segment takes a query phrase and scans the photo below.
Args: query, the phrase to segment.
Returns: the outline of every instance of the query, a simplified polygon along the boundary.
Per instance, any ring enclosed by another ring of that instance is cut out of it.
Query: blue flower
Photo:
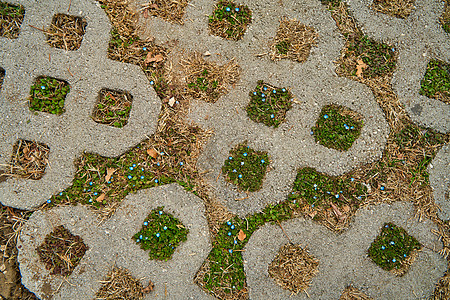
[[[143,51],[146,51],[148,49],[145,47],[143,47]]]
[[[226,11],[229,12],[231,11],[230,7],[226,7]]]
[[[328,115],[326,113],[323,117],[325,118],[323,119],[327,119],[328,117]]]
[[[253,92],[253,95],[257,95],[257,92]]]
[[[232,172],[237,172],[237,170],[235,169],[233,169]]]
[[[385,250],[385,246],[381,246],[381,249],[384,250]]]
[[[130,175],[127,176],[128,179],[132,179],[132,176]]]
[[[229,221],[227,223],[227,225],[231,226],[229,225],[233,224]]]
[[[386,187],[382,186],[381,185],[380,190],[384,191],[386,189],[384,188]]]
[[[43,90],[47,88],[45,86],[41,86],[41,90],[42,88]]]
[[[238,177],[241,178],[242,178],[242,174],[239,174]]]
[[[314,133],[315,132],[311,131],[310,134],[313,135]]]
[[[167,226],[164,226],[163,229],[166,230],[167,230]]]
[[[317,197],[315,196],[313,196],[313,199],[317,199]]]
[[[284,88],[282,88],[282,92],[286,92],[286,89]]]
[[[238,243],[237,240],[234,240],[234,244],[237,244]]]
[[[239,164],[243,165],[246,163],[242,162]]]
[[[231,236],[233,234],[230,232],[228,232],[228,236]]]
[[[261,163],[264,164],[265,162],[265,160],[263,159],[261,159]]]
[[[230,157],[227,159],[232,160],[232,156],[228,156]]]
[[[385,225],[385,228],[389,228],[389,225]]]
[[[157,166],[160,166],[160,163],[158,161]]]
[[[261,102],[265,102],[266,99],[264,98],[260,99],[263,101]]]
[[[140,179],[143,180],[145,178],[142,174],[142,176],[140,176]]]
[[[232,229],[235,229],[235,226],[233,225],[232,224],[230,228]]]
[[[341,195],[337,194],[336,193],[335,198],[339,198],[340,196]]]
[[[236,12],[239,12],[239,8],[237,6],[235,9]]]
[[[243,156],[247,156],[248,154],[247,153],[243,153]]]
[[[273,93],[276,94],[277,93],[276,90],[273,90]]]
[[[136,167],[136,164],[133,164],[132,167]]]
[[[163,156],[164,154],[164,152],[162,152],[159,154]]]
[[[267,87],[265,85],[263,88],[264,91],[267,91]]]
[[[153,80],[149,82],[151,83],[149,84],[154,85],[154,81]]]
[[[229,253],[232,254],[233,252],[233,250],[231,249],[229,249]]]
[[[99,194],[96,192],[93,193],[94,197],[95,196]]]
[[[405,254],[402,255],[406,258],[408,256]]]
[[[129,169],[131,172],[134,168],[133,167],[129,167]]]
[[[89,181],[89,185],[92,186],[93,184],[92,180],[90,183]]]
[[[49,199],[48,198],[47,203],[51,203],[51,199]]]
[[[139,243],[141,241],[138,239],[136,239],[136,242]]]
[[[274,114],[271,114],[271,118],[274,118]]]
[[[263,94],[262,92],[261,97],[263,97],[264,99],[265,95],[264,92]]]
[[[144,236],[140,235],[139,239],[143,239],[143,237]]]
[[[157,237],[159,238],[160,237],[160,233],[157,233],[156,236]]]
[[[395,257],[393,260],[392,258],[392,262],[395,263],[396,261]]]
[[[349,179],[353,182],[355,179],[353,178]]]
[[[162,215],[163,213],[163,211],[159,211],[159,215]]]
[[[91,199],[89,199],[89,203],[92,203],[94,201]]]
[[[142,168],[141,167],[141,171],[144,171],[146,169]]]
[[[110,181],[106,182],[109,184],[112,182]]]
[[[183,166],[184,163],[182,162],[178,163],[181,165],[179,166]]]
[[[146,221],[142,224],[145,226],[149,225],[148,224],[148,222]]]
[[[395,242],[393,241],[390,242],[391,245],[395,245]]]
[[[154,182],[157,183],[159,182],[158,179],[155,179]]]
[[[63,194],[64,193],[60,192],[59,195],[62,196]]]

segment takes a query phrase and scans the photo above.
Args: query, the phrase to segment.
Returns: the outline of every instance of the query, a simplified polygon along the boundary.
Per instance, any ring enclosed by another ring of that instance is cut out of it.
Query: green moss
[[[256,88],[249,95],[251,99],[246,109],[248,117],[256,122],[262,123],[268,126],[278,127],[285,119],[286,113],[292,106],[292,94],[287,89],[274,87],[267,84],[262,81],[258,81]]]
[[[253,192],[261,189],[263,180],[265,176],[266,170],[269,164],[268,152],[256,151],[248,147],[246,142],[239,145],[230,151],[229,158],[225,160],[224,165],[222,168],[222,172],[226,177],[227,181],[236,185],[242,190],[245,191]]]
[[[211,80],[211,81],[206,78],[208,74],[208,70],[204,69],[206,70],[203,70],[200,77],[197,77],[196,81],[188,83],[188,87],[194,91],[195,93],[206,92],[212,98],[218,98],[219,96],[218,85],[218,81],[214,80]]]
[[[323,146],[341,151],[347,151],[352,145],[355,140],[359,137],[363,123],[360,117],[354,112],[341,106],[331,105],[323,107],[315,126],[311,129],[316,141],[318,141]]]
[[[63,225],[57,227],[45,237],[43,244],[36,249],[41,260],[49,271],[54,275],[58,274],[64,276],[69,276],[81,260],[87,250],[89,249],[84,243],[80,236],[75,236],[69,232]]]
[[[420,243],[413,237],[407,234],[407,232],[402,228],[391,223],[385,223],[381,231],[368,250],[368,254],[375,264],[379,266],[383,269],[389,271],[395,268],[399,270],[402,266],[402,264],[409,256],[413,250],[419,250],[421,247]]]
[[[35,111],[40,111],[58,115],[62,114],[65,110],[64,109],[64,104],[66,96],[70,92],[70,87],[67,82],[50,77],[46,76],[37,78],[34,85],[30,88],[30,100],[29,104],[30,110]]]
[[[432,98],[438,98],[447,99],[450,103],[450,64],[437,60],[431,60],[428,64],[424,77],[421,81],[421,85],[420,94]]]
[[[163,211],[164,207],[159,207],[153,210],[152,210],[148,217],[145,219],[141,230],[133,236],[133,237],[143,250],[149,250],[149,255],[150,259],[162,260],[166,261],[172,258],[172,256],[177,246],[182,242],[186,241],[189,230],[185,228],[181,222],[170,214]]]
[[[349,38],[348,43],[348,47],[344,55],[343,62],[348,57],[356,57],[358,61],[360,58],[367,66],[362,73],[364,78],[371,78],[379,76],[385,76],[393,74],[396,64],[396,56],[392,46],[387,44],[381,43],[361,34],[357,34]],[[353,65],[345,66],[343,67],[350,72],[352,76],[356,76],[356,61],[352,61]]]
[[[243,5],[238,5],[231,1],[226,1],[220,0],[216,5],[216,7],[213,13],[209,18],[209,27],[212,34],[222,37],[226,39],[235,40],[240,40],[243,36],[245,32],[247,27],[251,22],[251,17],[252,15],[250,10],[247,6]]]
[[[24,7],[21,5],[16,5],[5,2],[0,2],[0,36],[13,39],[18,37],[19,35],[21,23],[23,22],[25,11]]]
[[[339,205],[346,203],[358,204],[362,201],[362,197],[366,192],[366,187],[350,178],[346,180],[340,179],[318,172],[314,168],[305,167],[298,171],[291,194],[289,196],[289,200],[295,203],[297,199],[304,199],[311,205],[318,206],[330,204],[330,202]]]

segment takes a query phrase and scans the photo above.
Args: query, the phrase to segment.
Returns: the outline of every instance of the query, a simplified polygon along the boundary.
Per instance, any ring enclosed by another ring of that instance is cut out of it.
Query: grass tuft
[[[60,115],[65,112],[64,105],[66,95],[70,92],[70,88],[69,84],[65,81],[47,76],[41,76],[36,79],[35,84],[31,86],[30,93],[30,97],[29,104],[30,110],[34,111],[38,111],[45,112],[53,114]]]
[[[415,238],[407,234],[407,232],[401,227],[397,226],[392,223],[385,223],[381,230],[381,232],[372,243],[368,250],[368,254],[375,264],[379,266],[383,269],[389,271],[396,269],[396,274],[400,276],[406,273],[407,268],[412,262],[413,255],[416,250],[420,250],[422,246],[420,244]]]
[[[414,4],[415,0],[373,0],[371,7],[375,10],[393,17],[401,18],[402,19],[406,19],[411,13],[415,8]]]
[[[279,27],[273,40],[270,45],[270,56],[272,60],[290,59],[301,63],[306,61],[309,56],[312,47],[316,45],[316,40],[318,35],[312,27],[305,25],[294,19],[281,19]]]
[[[442,101],[445,103],[450,104],[450,64],[444,62],[439,60],[432,60],[428,63],[426,71],[422,80],[421,81],[421,85],[420,94],[428,97],[437,99]]]
[[[93,112],[92,117],[95,122],[119,128],[121,128],[127,124],[131,109],[132,105],[132,96],[128,92],[105,89],[102,89],[99,94],[98,100]]]
[[[61,225],[54,228],[53,232],[49,233],[45,238],[44,242],[36,250],[41,260],[45,265],[47,270],[50,270],[51,275],[56,275],[69,276],[81,260],[85,253],[90,248],[84,244],[81,237],[73,235],[64,227]]]
[[[269,165],[269,158],[267,152],[256,151],[248,147],[246,141],[230,151],[228,159],[226,159],[222,168],[222,172],[225,176],[227,181],[239,187],[240,190],[250,192],[254,192],[261,189],[268,165]]]
[[[311,285],[313,277],[319,272],[318,268],[319,260],[298,245],[287,244],[281,247],[277,255],[269,266],[268,270],[269,276],[273,278],[281,287],[292,292],[294,295],[307,290],[306,289]]]
[[[220,0],[216,5],[212,15],[209,17],[209,21],[208,25],[211,34],[227,39],[232,40],[241,40],[248,26],[251,22],[252,18],[252,14],[249,8],[245,5],[238,5],[231,1],[224,0]]]
[[[187,241],[187,235],[189,232],[179,220],[168,213],[163,211],[164,207],[158,207],[150,212],[149,216],[144,221],[141,230],[133,236],[133,237],[143,250],[149,250],[149,256],[151,260],[162,260],[166,261],[172,258],[172,256],[177,246],[182,242]]]
[[[274,126],[276,129],[285,119],[287,111],[292,107],[292,103],[293,95],[285,88],[279,88],[267,84],[262,81],[258,81],[255,90],[249,93],[250,98],[250,102],[246,108],[247,114],[253,121],[262,123],[268,126]]]
[[[0,37],[4,37],[12,39],[18,38],[20,32],[20,28],[24,18],[25,10],[22,5],[18,5],[12,4],[5,2],[0,2]]]
[[[352,286],[347,286],[339,299],[340,300],[374,300],[360,291],[356,288]]]
[[[316,141],[318,141],[323,146],[341,151],[347,151],[359,136],[363,125],[362,117],[357,113],[349,109],[342,106],[332,105],[323,107],[315,126],[311,129]]]
[[[450,5],[449,0],[444,0],[445,2],[445,9],[440,19],[442,26],[445,32],[450,33]]]
[[[186,7],[190,0],[152,0],[147,3],[142,5],[142,10],[145,17],[152,16],[159,17],[167,21],[178,24],[182,25],[184,24],[183,19],[185,12]]]
[[[87,24],[86,20],[81,17],[63,14],[57,14],[52,18],[52,23],[49,29],[45,31],[47,37],[47,41],[51,47],[67,50],[65,51],[74,51],[80,48]]]

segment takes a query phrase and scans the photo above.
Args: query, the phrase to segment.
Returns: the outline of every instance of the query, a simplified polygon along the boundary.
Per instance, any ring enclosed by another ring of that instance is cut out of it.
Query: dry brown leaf
[[[350,207],[347,205],[345,205],[342,207],[345,213],[351,212],[350,211]]]
[[[152,62],[160,62],[164,60],[164,57],[162,55],[158,54],[154,56],[151,55],[153,54],[149,52],[147,55],[147,56],[144,62],[146,64],[148,64]]]
[[[341,213],[337,206],[332,203],[331,204],[332,208],[334,213],[339,220],[342,220],[346,218],[346,216],[342,214],[342,211]]]
[[[357,70],[356,75],[361,78],[362,76],[363,69],[367,68],[367,65],[360,59],[358,60],[357,61],[357,67],[356,65]]]
[[[105,177],[105,181],[110,181],[111,177],[115,171],[117,169],[111,168],[107,168],[107,173]]]
[[[153,292],[154,286],[154,285],[150,280],[148,286],[142,289],[142,293],[146,294],[151,292],[152,290]]]
[[[101,195],[97,197],[96,201],[99,202],[103,201],[105,198],[106,194],[102,193]]]
[[[158,153],[155,149],[151,148],[153,149],[147,149],[147,154],[153,158],[156,159],[158,157]]]
[[[241,228],[238,234],[238,238],[241,242],[242,241],[246,238],[246,235],[242,229]]]

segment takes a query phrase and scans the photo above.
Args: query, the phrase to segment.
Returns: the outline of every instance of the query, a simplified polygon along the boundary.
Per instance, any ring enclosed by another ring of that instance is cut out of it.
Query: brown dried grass
[[[348,286],[344,291],[339,300],[373,300],[373,298],[371,298],[366,295],[365,294],[354,287],[350,286]]]
[[[444,276],[440,278],[439,282],[437,284],[434,292],[431,298],[433,300],[445,300],[450,299],[450,267],[448,267],[448,269]]]
[[[319,272],[318,270],[319,260],[298,245],[287,244],[281,247],[277,255],[268,268],[269,276],[273,278],[282,288],[289,290],[294,294],[298,294],[300,292],[306,292],[306,289],[311,285],[312,279]]]
[[[227,87],[234,84],[239,80],[240,74],[240,68],[233,59],[221,66],[214,62],[210,62],[205,60],[202,55],[198,53],[195,53],[186,60],[184,60],[180,63],[184,66],[185,77],[185,81],[187,85],[187,94],[194,98],[213,103],[217,101],[220,97],[227,92]],[[199,78],[204,78],[204,82],[208,82],[208,89],[203,90],[194,86],[190,86],[190,84],[196,84]],[[212,82],[217,82],[217,87],[212,87]]]
[[[73,51],[78,49],[81,45],[87,23],[85,19],[77,16],[68,15],[64,14],[57,14],[53,17],[51,26],[45,31],[47,37],[47,41],[51,47],[67,50],[65,51]]]
[[[0,36],[12,39],[18,38],[20,32],[20,28],[23,21],[25,11],[22,5],[16,5],[4,2],[6,3],[2,3],[2,7],[3,5],[5,10],[4,14],[0,14]],[[13,14],[12,11],[17,11]]]
[[[182,25],[184,24],[183,17],[185,13],[185,9],[189,2],[189,0],[152,0],[147,3],[142,5],[142,9],[144,17],[149,16],[153,16],[160,17],[165,20],[174,23]]]
[[[408,17],[415,8],[414,4],[415,0],[373,0],[371,7],[375,10],[386,14],[390,16],[404,19]]]
[[[294,19],[281,19],[279,27],[273,40],[270,45],[270,58],[275,61],[283,59],[290,59],[301,63],[307,60],[310,53],[311,48],[317,44],[316,40],[319,36],[312,27],[305,25]],[[276,46],[286,42],[289,46],[287,52],[283,53],[278,50]]]
[[[140,280],[133,277],[128,270],[114,266],[112,270],[108,274],[106,280],[99,282],[103,285],[96,294],[95,299],[98,300],[117,300],[121,299],[134,300],[139,300],[144,298],[144,288]],[[153,288],[153,284],[150,280],[148,291],[151,291]]]
[[[20,139],[13,147],[13,153],[10,164],[6,165],[6,170],[3,170],[3,173],[0,173],[0,180],[5,180],[9,177],[23,178],[26,179],[39,180],[44,176],[46,168],[48,164],[49,153],[50,151],[49,147],[44,144],[32,141],[29,141]]]

